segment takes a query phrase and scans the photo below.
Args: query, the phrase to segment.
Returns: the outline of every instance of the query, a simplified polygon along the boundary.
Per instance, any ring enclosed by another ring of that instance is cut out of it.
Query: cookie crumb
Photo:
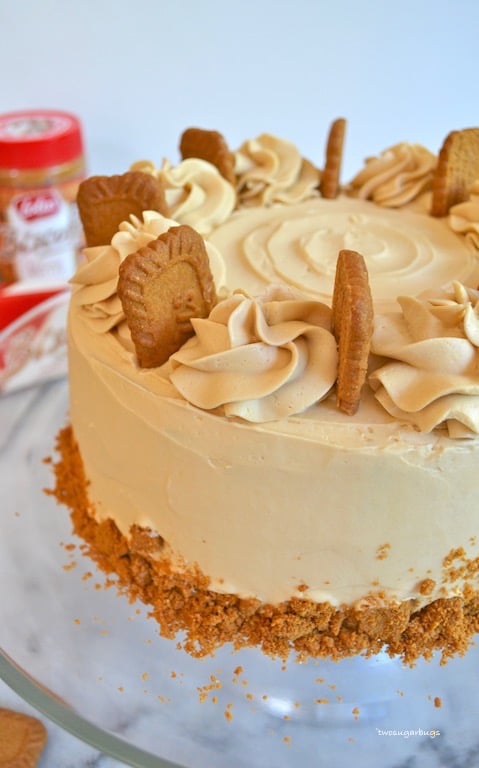
[[[391,547],[391,543],[384,543],[379,546],[376,550],[376,559],[381,560],[382,560],[386,559],[389,555]]]
[[[436,585],[436,581],[430,578],[426,578],[421,581],[418,585],[418,590],[420,594],[424,595],[428,595],[432,593]]]

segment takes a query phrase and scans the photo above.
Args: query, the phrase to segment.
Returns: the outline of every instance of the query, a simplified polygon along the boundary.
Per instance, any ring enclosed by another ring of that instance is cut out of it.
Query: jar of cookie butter
[[[29,110],[0,115],[0,287],[19,281],[60,283],[68,280],[75,271],[77,254],[81,243],[81,229],[75,203],[78,186],[86,174],[81,125],[77,117],[69,113],[51,110]]]

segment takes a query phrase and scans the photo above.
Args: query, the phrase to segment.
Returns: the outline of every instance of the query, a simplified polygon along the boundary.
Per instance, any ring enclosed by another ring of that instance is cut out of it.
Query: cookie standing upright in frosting
[[[440,150],[437,167],[434,178],[431,212],[433,216],[443,216],[447,214],[451,207],[468,199],[472,186],[479,178],[479,128],[471,128],[460,131],[453,131],[446,137]]]
[[[144,248],[128,256],[122,263],[119,270],[118,291],[132,336],[140,366],[149,368],[160,366],[193,334],[191,319],[208,316],[215,302],[215,290],[204,243],[201,237],[189,227],[184,225],[171,229]]]
[[[333,122],[329,134],[326,149],[325,166],[322,172],[320,186],[320,190],[323,197],[330,199],[336,198],[340,190],[340,177],[346,122],[344,118],[339,118]]]
[[[337,406],[348,415],[353,415],[359,407],[361,392],[366,380],[373,324],[373,307],[366,266],[362,255],[354,251],[343,250],[339,253],[334,287],[332,313],[333,317],[333,330],[337,338],[339,355],[339,363],[337,389]]]
[[[206,130],[199,128],[188,128],[182,135],[180,141],[180,151],[183,159],[193,158],[197,158],[205,160],[215,166],[223,177],[231,184],[235,186],[235,181],[234,158],[223,136],[217,131]]]
[[[117,231],[122,221],[129,219],[131,215],[141,216],[144,210],[156,210],[166,215],[167,211],[163,188],[149,176],[138,172],[131,171],[121,175],[90,177],[80,184],[77,198],[77,202],[84,231],[87,246],[95,246],[108,244]]]

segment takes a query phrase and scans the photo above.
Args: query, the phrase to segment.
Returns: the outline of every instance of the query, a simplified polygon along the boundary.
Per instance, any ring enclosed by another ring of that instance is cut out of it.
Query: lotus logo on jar
[[[17,276],[20,280],[45,279],[60,281],[67,281],[75,269],[76,243],[78,236],[72,209],[55,189],[21,195],[12,199],[7,211],[7,223],[13,234],[15,244]]]
[[[61,200],[56,192],[52,190],[45,190],[45,191],[26,194],[16,198],[14,202],[14,206],[20,218],[26,221],[30,221],[41,218],[53,216],[59,212],[61,205]]]

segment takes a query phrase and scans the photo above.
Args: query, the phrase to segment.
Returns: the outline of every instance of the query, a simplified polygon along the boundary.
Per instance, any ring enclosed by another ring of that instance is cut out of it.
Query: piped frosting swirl
[[[165,191],[165,196],[171,218],[179,223],[191,226],[203,236],[208,236],[213,229],[228,219],[236,205],[236,193],[232,185],[223,178],[215,166],[204,160],[189,157],[174,167],[168,160],[164,160],[162,167],[158,169],[154,163],[148,160],[135,162],[130,169],[140,171],[153,175],[160,180]]]
[[[479,291],[454,282],[451,288],[439,296],[422,298],[398,297],[401,312],[376,317],[371,349],[374,354],[392,360],[373,372],[369,380],[378,400],[392,416],[413,425],[424,433],[440,426],[447,427],[450,437],[475,437],[479,432]]]
[[[363,169],[351,180],[349,187],[350,193],[362,199],[368,199],[381,206],[398,208],[412,202],[431,187],[433,173],[437,163],[436,156],[419,144],[399,143],[382,152],[378,157],[368,158]]]
[[[237,292],[216,306],[207,319],[192,320],[195,336],[170,358],[172,365],[171,381],[184,398],[197,407],[208,410],[222,408],[225,416],[235,416],[251,422],[263,422],[287,417],[303,411],[327,395],[336,380],[337,368],[336,342],[330,330],[331,313],[329,308],[321,303],[300,298],[283,289],[272,287],[263,297],[252,298],[241,292]]]
[[[479,426],[474,410],[479,408],[479,385],[474,376],[478,344],[477,319],[479,311],[474,282],[479,244],[479,180],[472,189],[469,201],[454,206],[444,223],[415,210],[429,186],[437,158],[419,145],[399,144],[371,159],[334,203],[322,200],[318,190],[319,172],[290,142],[265,134],[245,142],[235,154],[236,191],[209,162],[188,158],[175,167],[165,160],[160,170],[147,160],[131,166],[162,179],[173,219],[150,211],[123,223],[109,245],[85,249],[85,261],[74,277],[73,305],[80,307],[86,323],[98,334],[113,332],[123,346],[132,349],[129,331],[117,292],[118,270],[122,260],[179,223],[190,224],[204,236],[210,233],[216,245],[206,243],[218,295],[228,299],[218,305],[208,319],[194,321],[196,336],[172,357],[172,381],[185,398],[199,407],[257,422],[283,418],[306,410],[325,396],[336,378],[327,311],[338,249],[342,246],[359,250],[366,259],[377,310],[372,353],[392,359],[369,377],[378,400],[390,414],[426,432],[446,424],[451,436],[476,435]],[[433,280],[440,285],[456,280],[451,293],[435,299],[399,298],[402,313],[380,314],[396,298],[398,282],[411,297]],[[256,297],[268,284],[283,285]],[[317,382],[312,386],[311,370],[316,371]],[[246,366],[239,377],[236,367]],[[292,298],[290,289],[302,293]],[[400,212],[384,208],[406,208]]]
[[[297,148],[291,143],[268,134],[263,134],[255,139],[246,140],[235,154],[235,171],[237,178],[237,186],[240,203],[244,205],[270,205],[274,203],[297,203],[308,199],[316,195],[320,178],[318,169],[310,162],[302,157]]]

